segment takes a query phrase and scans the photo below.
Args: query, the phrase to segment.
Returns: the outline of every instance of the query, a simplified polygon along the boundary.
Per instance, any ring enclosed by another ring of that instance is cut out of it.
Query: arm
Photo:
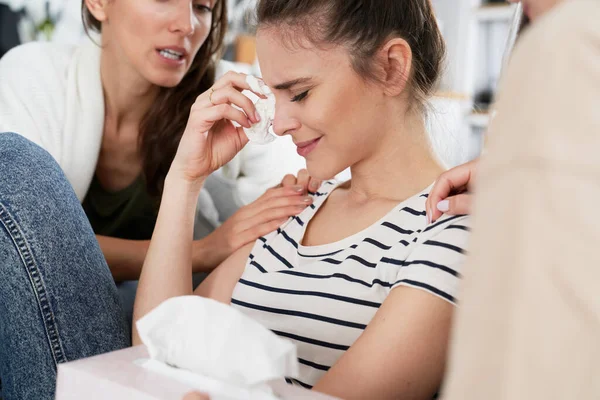
[[[165,181],[165,187],[156,225],[141,274],[134,307],[133,321],[138,320],[165,300],[174,297],[192,294],[192,247],[193,225],[196,202],[203,180],[193,184],[187,184],[183,181],[168,175]],[[134,322],[132,332],[134,345],[140,343],[136,327]]]
[[[128,280],[135,280],[139,279],[141,270],[148,248],[150,241],[127,240],[98,235],[95,235],[97,239],[114,279],[118,282]]]
[[[201,188],[207,176],[231,160],[249,142],[242,127],[249,127],[256,111],[254,105],[240,90],[250,89],[244,76],[236,73],[228,73],[209,90],[198,97],[190,112],[189,120],[179,145],[178,150],[165,181],[165,185],[156,225],[140,279],[134,307],[134,321],[142,317],[164,301],[173,297],[192,294],[192,247],[193,227],[196,203]],[[139,337],[134,323],[133,330],[133,343],[140,343]],[[233,121],[237,122],[240,127],[233,126]],[[234,104],[241,109],[233,108]]]
[[[408,287],[398,287],[392,291],[364,332],[356,342],[312,389],[317,391],[348,400],[355,399],[431,399],[439,388],[443,377],[453,305],[424,291]]]
[[[115,281],[136,280],[140,279],[143,264],[150,245],[150,240],[143,241],[139,240],[128,240],[97,235],[96,237]],[[232,220],[229,225],[220,227],[208,236],[192,243],[192,272],[210,272],[225,258],[229,256],[237,247],[231,248],[223,236],[235,239],[234,234],[244,221]],[[255,231],[261,235],[264,230],[261,225],[252,232],[248,232],[248,236],[253,236]],[[237,241],[232,244],[239,246],[246,243],[239,240],[246,237],[237,237]]]
[[[286,176],[280,187],[270,189],[258,199],[252,203],[240,209],[222,225],[205,238],[192,242],[192,272],[210,272],[237,250],[276,229],[291,216],[296,215],[303,211],[308,205],[312,204],[312,198],[304,195],[309,184],[309,177],[305,169],[299,172],[298,179],[293,176]],[[117,282],[127,280],[136,280],[140,278],[140,274],[151,241],[127,240],[98,235],[97,239],[99,243],[114,278]],[[311,179],[312,186],[320,182]]]
[[[403,245],[398,246],[399,253],[395,256],[395,248],[390,249],[385,256],[404,262],[402,267],[398,269],[396,279],[390,293],[361,336],[317,384],[314,389],[349,400],[365,398],[384,399],[417,399],[430,400],[440,388],[445,367],[452,313],[460,282],[459,278],[465,258],[465,249],[469,240],[470,217],[450,217],[440,221],[435,227],[419,236],[419,241],[407,257],[403,250]]]

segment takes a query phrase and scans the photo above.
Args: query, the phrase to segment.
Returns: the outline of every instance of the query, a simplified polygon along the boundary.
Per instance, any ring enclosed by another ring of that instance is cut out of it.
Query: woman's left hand
[[[247,128],[258,121],[258,115],[252,101],[240,91],[251,89],[246,81],[246,75],[233,72],[229,72],[216,82],[212,88],[199,96],[191,109],[187,125],[171,168],[170,174],[174,173],[178,176],[192,183],[200,182],[207,176],[227,163],[248,143],[248,139],[242,128]],[[235,126],[234,122],[242,126]]]
[[[299,186],[303,187],[303,194],[314,193],[318,190],[322,183],[322,181],[315,178],[311,177],[306,169],[301,169],[296,176],[289,174],[284,177],[281,182],[277,187],[286,187]]]
[[[255,201],[241,208],[229,218],[220,226],[198,244],[194,258],[195,272],[203,270],[207,265],[216,267],[235,251],[247,244],[255,241],[260,237],[273,232],[291,217],[301,213],[314,202],[312,197],[306,195],[305,187],[298,185],[287,186],[271,188]],[[207,246],[211,249],[210,254],[202,251]]]

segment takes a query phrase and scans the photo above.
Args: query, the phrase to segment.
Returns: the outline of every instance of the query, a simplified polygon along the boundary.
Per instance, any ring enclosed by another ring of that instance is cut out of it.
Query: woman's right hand
[[[426,209],[428,222],[435,222],[442,214],[459,215],[470,213],[472,200],[470,192],[473,186],[478,166],[479,158],[465,164],[458,166],[443,173],[436,181],[430,193],[426,202]]]
[[[246,75],[234,72],[228,72],[214,84],[212,88],[199,96],[191,109],[187,125],[179,145],[178,150],[169,173],[192,183],[197,183],[213,172],[227,163],[247,144],[248,139],[242,128],[248,128],[260,119],[253,102],[241,92],[245,90],[251,90],[246,81]],[[234,126],[233,122],[238,123],[241,127]]]
[[[241,208],[201,242],[197,242],[198,246],[207,246],[211,251],[200,255],[200,247],[198,249],[197,258],[203,257],[203,259],[195,259],[194,265],[204,265],[217,266],[236,250],[247,244],[255,241],[260,237],[274,231],[291,217],[299,214],[314,201],[311,197],[306,195],[305,188],[302,184],[278,187],[267,190],[264,194],[252,203]]]

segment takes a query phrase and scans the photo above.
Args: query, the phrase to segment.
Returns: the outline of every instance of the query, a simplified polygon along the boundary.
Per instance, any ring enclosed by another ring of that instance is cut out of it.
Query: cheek
[[[110,22],[108,28],[110,29],[111,39],[115,43],[116,47],[120,47],[125,51],[127,58],[133,58],[133,62],[143,54],[149,50],[147,49],[155,44],[151,41],[160,29],[160,23],[157,19],[157,16],[150,13],[142,7],[128,7],[127,9],[113,14],[114,16]]]
[[[325,132],[324,133],[330,136],[329,141],[335,142],[336,147],[345,148],[354,148],[358,146],[363,146],[366,138],[365,132],[370,130],[372,121],[370,110],[372,106],[367,98],[366,93],[362,92],[358,86],[348,85],[339,86],[340,89],[330,92],[329,98],[324,102],[327,106],[319,108],[315,113],[323,123]]]
[[[210,34],[212,26],[212,17],[207,17],[206,18],[202,18],[199,22],[192,38],[192,46],[195,50],[196,53],[202,46],[208,38]]]

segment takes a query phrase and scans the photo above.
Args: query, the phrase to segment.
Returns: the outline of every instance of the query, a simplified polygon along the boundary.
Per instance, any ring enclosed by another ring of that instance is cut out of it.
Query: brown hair
[[[313,43],[328,43],[344,45],[349,49],[354,70],[362,77],[376,80],[373,65],[375,54],[386,41],[394,37],[400,37],[407,41],[411,48],[413,55],[412,75],[410,83],[417,100],[424,101],[435,88],[441,74],[446,52],[445,43],[439,30],[430,0],[259,0],[256,18],[258,27],[264,27],[285,25],[289,36],[299,31]]]
[[[143,173],[149,193],[158,196],[162,191],[167,173],[174,158],[188,119],[191,108],[198,96],[210,88],[214,83],[216,68],[216,62],[221,54],[227,23],[227,15],[226,0],[217,0],[213,8],[211,32],[196,55],[188,72],[177,86],[170,88],[161,88],[160,92],[141,122],[139,140],[143,163]],[[101,32],[101,24],[89,11],[82,0],[82,18],[87,33],[91,30]]]

